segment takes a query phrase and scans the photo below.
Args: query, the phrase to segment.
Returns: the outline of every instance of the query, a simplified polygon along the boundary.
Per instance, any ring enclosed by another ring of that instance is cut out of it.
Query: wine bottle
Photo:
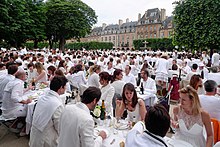
[[[143,82],[141,82],[141,87],[140,88],[141,94],[144,94],[144,91]]]
[[[36,86],[34,78],[32,79],[32,83],[31,83],[35,90],[35,86]]]
[[[100,119],[103,120],[105,119],[105,105],[104,100],[102,100],[102,104],[101,109]]]
[[[132,121],[132,128],[136,123],[136,118],[137,117],[133,116]]]

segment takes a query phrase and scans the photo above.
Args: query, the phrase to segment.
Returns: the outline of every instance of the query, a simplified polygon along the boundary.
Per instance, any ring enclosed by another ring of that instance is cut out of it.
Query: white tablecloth
[[[121,142],[125,142],[126,137],[129,130],[129,128],[128,127],[124,129],[115,129],[111,123],[115,123],[114,122],[115,121],[111,120],[112,122],[110,123],[105,123],[109,120],[105,120],[105,122],[103,125],[98,125],[95,129],[95,130],[97,129],[101,131],[101,130],[105,131],[107,130],[108,137],[104,140],[103,141],[102,147],[119,147],[119,145]],[[110,126],[108,125],[111,124]]]
[[[32,91],[25,93],[24,97],[29,98],[31,96],[35,98],[32,102],[28,104],[27,110],[26,123],[26,134],[29,134],[30,132],[30,128],[31,130],[33,116],[34,106],[37,101],[37,100],[39,97],[40,96],[44,94],[48,89],[49,91],[49,88],[46,88],[44,89]],[[63,102],[63,104],[65,104],[66,96],[70,96],[70,93],[66,93],[62,95],[60,95],[60,96]]]
[[[158,101],[158,99],[156,95],[148,92],[144,92],[144,94],[140,94],[140,92],[137,92],[138,99],[139,98],[140,98],[144,100],[145,104],[146,105],[151,106],[157,103]]]

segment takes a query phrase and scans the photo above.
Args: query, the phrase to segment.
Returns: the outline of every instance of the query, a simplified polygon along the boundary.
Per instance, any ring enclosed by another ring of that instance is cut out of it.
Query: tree
[[[51,0],[47,2],[47,12],[46,14],[47,18],[46,23],[47,37],[50,41],[51,42],[55,39],[59,40],[59,48],[64,51],[64,47],[66,39],[74,38],[74,39],[78,40],[85,35],[90,32],[92,26],[96,23],[97,19],[97,16],[95,15],[95,11],[87,5],[79,0]]]
[[[215,48],[219,48],[220,42],[220,9],[220,1],[218,0],[181,0],[177,2],[175,2],[176,6],[176,7],[173,13],[174,15],[174,24],[175,22],[174,34],[173,43],[176,45],[181,46],[185,46],[186,48],[195,49],[201,49],[208,48],[212,49]]]
[[[4,39],[6,42],[12,46],[16,47],[19,46],[29,38],[29,32],[27,32],[31,29],[30,27],[32,22],[33,22],[30,18],[30,14],[28,10],[29,6],[29,3],[33,1],[30,0],[2,0],[0,6],[0,14],[1,18],[0,23],[0,39]]]
[[[46,14],[45,3],[42,2],[44,1],[40,1],[38,0],[37,2],[35,1],[31,3],[30,4],[30,18],[31,18],[33,22],[32,22],[30,31],[30,35],[29,39],[34,41],[34,48],[37,48],[38,46],[38,42],[42,41],[46,39],[46,31],[45,33],[46,27],[45,28],[46,18]]]

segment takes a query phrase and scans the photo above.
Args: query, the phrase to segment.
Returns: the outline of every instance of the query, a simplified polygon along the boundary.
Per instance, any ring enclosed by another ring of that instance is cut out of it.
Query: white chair
[[[84,94],[82,93],[89,87],[87,85],[83,84],[79,84],[79,94],[80,96]]]
[[[216,143],[213,147],[220,147],[220,141]]]

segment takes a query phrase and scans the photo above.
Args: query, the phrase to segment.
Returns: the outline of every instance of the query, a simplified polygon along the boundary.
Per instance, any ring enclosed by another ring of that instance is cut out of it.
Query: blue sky
[[[98,15],[98,20],[97,24],[94,25],[97,26],[101,26],[103,22],[104,23],[109,24],[114,24],[118,23],[118,20],[121,19],[125,22],[127,17],[131,21],[137,21],[138,17],[138,13],[144,14],[147,9],[156,8],[160,8],[158,9],[165,8],[166,10],[166,15],[168,16],[172,15],[172,11],[174,10],[174,5],[173,7],[172,3],[177,0],[81,0],[95,10],[97,17]]]

